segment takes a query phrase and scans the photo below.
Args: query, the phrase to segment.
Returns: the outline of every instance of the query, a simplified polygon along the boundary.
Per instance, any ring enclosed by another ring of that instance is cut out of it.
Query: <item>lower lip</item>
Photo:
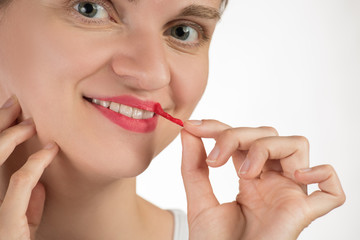
[[[154,131],[156,128],[158,118],[156,114],[153,118],[145,119],[134,119],[121,114],[115,112],[109,109],[99,105],[90,103],[94,106],[94,107],[100,111],[104,116],[114,123],[123,128],[130,131],[141,133],[148,133]]]

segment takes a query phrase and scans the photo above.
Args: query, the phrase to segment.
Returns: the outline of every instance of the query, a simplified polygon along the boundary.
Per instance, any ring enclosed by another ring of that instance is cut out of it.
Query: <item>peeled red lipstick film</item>
[[[154,108],[154,112],[159,115],[182,127],[184,126],[182,120],[172,117],[172,116],[164,111],[159,103],[155,104]]]

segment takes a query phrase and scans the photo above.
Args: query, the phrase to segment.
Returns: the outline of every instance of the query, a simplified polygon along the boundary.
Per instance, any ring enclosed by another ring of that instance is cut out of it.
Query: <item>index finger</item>
[[[20,106],[15,96],[13,96],[10,98],[1,106],[0,111],[0,132],[7,128],[11,126],[11,124],[15,121],[19,114],[21,110]]]
[[[32,190],[36,185],[39,180],[45,169],[50,163],[57,153],[59,149],[55,143],[50,143],[45,148],[34,154],[30,156],[27,162],[16,172],[11,176],[9,186],[2,204],[0,208],[1,216],[6,218],[7,222],[16,221],[22,216],[26,213],[28,206]]]
[[[212,138],[217,139],[220,134],[225,130],[231,128],[230,126],[226,124],[216,120],[189,120],[184,122],[184,126],[185,130],[189,132],[193,135],[202,138]]]

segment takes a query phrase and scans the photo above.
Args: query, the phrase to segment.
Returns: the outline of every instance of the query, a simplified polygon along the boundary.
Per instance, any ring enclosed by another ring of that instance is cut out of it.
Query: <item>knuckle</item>
[[[234,129],[232,128],[227,129],[223,130],[221,134],[220,135],[220,139],[230,139],[234,138]]]
[[[32,180],[32,175],[28,172],[23,170],[19,170],[13,174],[10,179],[10,183],[14,186],[20,186],[24,185],[28,183]]]
[[[346,199],[346,195],[343,193],[341,196],[340,201],[340,205],[343,205],[345,203]]]
[[[7,137],[11,136],[12,133],[11,128],[8,128],[0,132],[0,137],[3,138],[9,138]]]
[[[233,128],[230,128],[223,130],[222,135],[226,137],[232,136],[234,131],[234,129]]]
[[[4,139],[5,140],[1,142],[3,143],[6,142],[6,146],[7,144],[9,147],[18,145],[17,144],[16,138],[13,130],[14,129],[9,128],[4,130],[0,133],[0,139]]]
[[[322,166],[324,168],[325,172],[329,173],[330,174],[336,173],[335,172],[335,170],[332,165],[328,164],[326,164]]]
[[[251,149],[254,151],[261,151],[265,149],[266,149],[265,144],[262,140],[263,139],[258,139],[256,140],[255,140],[251,146]]]
[[[24,132],[19,128],[17,126],[13,126],[13,127],[8,128],[0,132],[0,138],[5,140],[2,142],[5,142],[6,141],[8,145],[14,147],[20,144],[23,141],[21,140],[23,137],[25,132]]]
[[[310,147],[310,143],[308,139],[306,137],[302,136],[294,136],[294,137],[297,142],[298,146],[301,150],[308,151],[309,151]]]
[[[266,157],[267,153],[268,153],[268,149],[264,142],[262,139],[258,139],[253,142],[253,143],[250,147],[249,152],[253,152],[251,153],[254,154],[260,157]]]
[[[338,201],[338,206],[340,206],[344,204],[346,200],[346,195],[343,193],[339,195],[337,199]]]
[[[265,131],[270,133],[271,136],[279,136],[279,134],[277,130],[273,127],[269,126],[262,126],[258,128],[261,129]]]

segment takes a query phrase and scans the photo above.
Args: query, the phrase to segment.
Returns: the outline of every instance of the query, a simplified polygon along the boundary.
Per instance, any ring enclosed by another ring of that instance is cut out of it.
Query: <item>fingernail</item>
[[[241,166],[239,170],[239,175],[243,175],[247,173],[250,168],[250,160],[247,158],[245,158],[245,159]]]
[[[202,124],[202,121],[200,120],[188,120],[187,123],[189,123],[191,125],[198,126]]]
[[[313,169],[311,168],[305,168],[297,170],[301,173],[304,173],[309,172]]]
[[[54,142],[51,142],[47,144],[44,148],[44,149],[49,150],[55,147],[56,146]]]
[[[20,123],[19,125],[32,125],[34,123],[32,118],[29,118],[25,120]]]
[[[220,153],[220,149],[216,146],[215,146],[208,156],[207,160],[206,161],[210,163],[216,162],[216,161],[218,158]]]
[[[2,108],[8,108],[12,106],[12,104],[13,106],[15,102],[15,98],[16,97],[12,96],[3,104]]]

